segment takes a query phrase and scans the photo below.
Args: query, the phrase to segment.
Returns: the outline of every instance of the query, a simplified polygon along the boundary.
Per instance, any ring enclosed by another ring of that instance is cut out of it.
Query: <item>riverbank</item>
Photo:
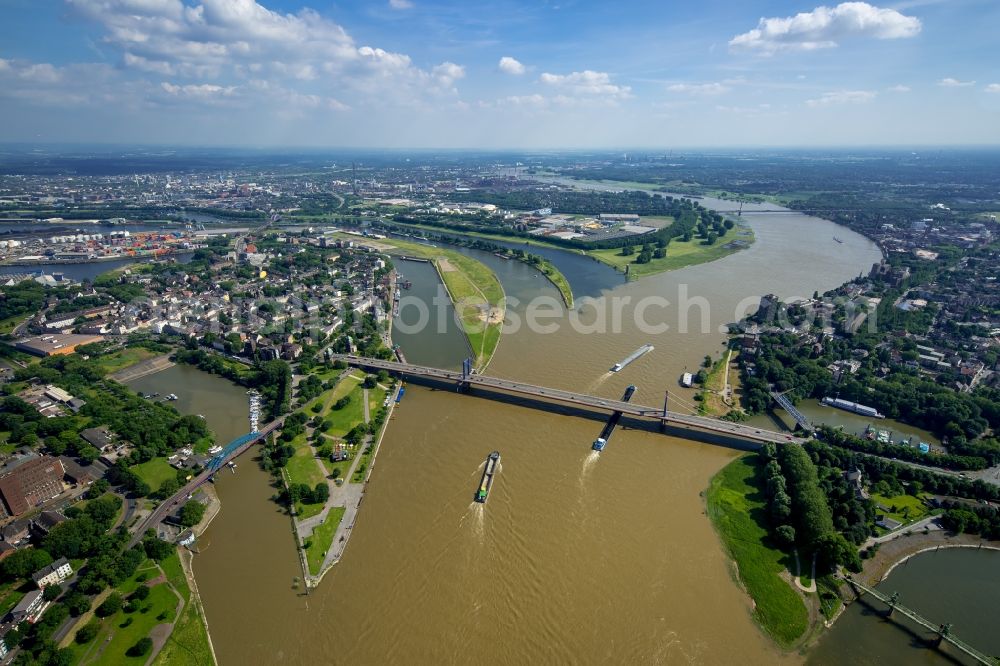
[[[715,261],[750,247],[757,240],[751,227],[741,223],[733,227],[731,231],[711,245],[695,235],[687,242],[679,238],[672,239],[666,249],[666,255],[661,258],[652,258],[646,263],[637,263],[636,258],[638,251],[631,255],[625,256],[620,248],[588,250],[582,253],[623,272],[627,272],[630,279],[637,279],[700,264]],[[637,247],[641,247],[642,236],[636,237]]]
[[[559,292],[567,308],[573,308],[574,298],[570,283],[563,273],[547,258],[537,255],[533,255],[518,248],[514,249],[503,246],[493,246],[489,251],[500,250],[495,255],[501,258],[518,261],[538,270],[546,277]],[[462,247],[466,245],[457,241],[464,239],[512,243],[516,240],[520,242],[522,238],[477,232],[459,232],[422,224],[398,223],[407,228],[414,228],[438,234],[434,240]],[[555,244],[525,239],[524,245],[573,253],[573,250]]]
[[[786,560],[789,556],[771,545],[766,528],[761,524],[766,510],[765,503],[753,483],[757,470],[753,455],[745,455],[729,463],[713,477],[705,494],[706,512],[732,561],[734,579],[753,600],[752,616],[760,628],[782,648],[789,649],[796,646],[810,627],[810,613],[802,594],[793,587]]]
[[[454,306],[474,356],[474,367],[480,372],[486,369],[493,357],[500,342],[501,332],[506,314],[506,294],[495,273],[481,262],[453,250],[393,238],[380,240],[370,243],[393,255],[395,249],[407,255],[425,259],[434,264]]]
[[[873,557],[864,561],[862,572],[853,577],[866,585],[874,586],[886,579],[897,566],[902,566],[911,558],[919,554],[951,548],[964,548],[1000,550],[1000,541],[987,541],[976,535],[968,534],[954,534],[941,530],[920,530],[912,532],[905,531],[893,540],[881,544]]]
[[[727,235],[712,245],[705,244],[702,239],[695,237],[686,242],[679,238],[672,239],[663,258],[654,258],[645,264],[636,263],[637,253],[627,256],[621,254],[621,248],[595,249],[574,248],[521,236],[452,229],[423,224],[392,222],[399,225],[432,233],[461,236],[484,240],[519,244],[583,255],[623,273],[628,270],[629,279],[637,279],[690,266],[714,261],[749,247],[755,242],[756,238],[751,227],[740,220]],[[560,273],[546,274],[562,293]],[[642,246],[642,236],[635,236],[637,246]],[[570,291],[570,299],[566,304],[571,307],[572,296]]]
[[[381,427],[377,437],[371,445],[373,448],[367,468],[363,473],[364,477],[359,493],[353,507],[345,506],[343,512],[336,518],[337,523],[330,540],[332,547],[328,552],[324,552],[324,558],[318,574],[311,574],[307,553],[304,561],[305,581],[307,588],[316,588],[321,582],[324,577],[340,560],[349,542],[350,537],[357,520],[357,515],[366,495],[370,478],[373,472],[377,456],[396,404],[395,400],[390,400],[385,420]]]

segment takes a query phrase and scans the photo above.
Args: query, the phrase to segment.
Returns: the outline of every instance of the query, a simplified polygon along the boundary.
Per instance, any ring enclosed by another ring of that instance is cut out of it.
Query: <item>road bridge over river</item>
[[[634,403],[558,389],[538,386],[517,381],[480,374],[452,371],[418,365],[347,355],[335,354],[330,357],[334,360],[341,360],[356,367],[372,370],[385,370],[392,373],[453,383],[459,388],[478,387],[526,396],[544,401],[561,403],[608,413],[620,412],[624,415],[656,422],[665,427],[673,427],[747,441],[755,444],[796,442],[800,443],[804,440],[791,435],[717,419],[666,411],[664,408],[643,406]]]
[[[189,496],[200,486],[211,479],[222,467],[242,454],[269,434],[281,427],[284,419],[278,419],[266,425],[258,431],[252,432],[242,436],[231,442],[215,457],[211,460],[204,470],[189,481],[176,493],[158,505],[153,512],[137,525],[129,542],[130,548],[138,543],[149,529],[153,529],[163,520],[181,505],[188,500]]]

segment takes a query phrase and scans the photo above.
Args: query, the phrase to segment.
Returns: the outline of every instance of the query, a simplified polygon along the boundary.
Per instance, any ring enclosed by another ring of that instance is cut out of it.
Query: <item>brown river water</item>
[[[289,521],[270,500],[268,477],[244,457],[235,475],[221,474],[217,486],[224,507],[203,538],[194,565],[217,655],[222,664],[319,663],[325,664],[772,663],[784,659],[752,623],[749,600],[732,581],[726,556],[705,514],[702,494],[713,474],[739,453],[732,449],[621,427],[600,456],[589,449],[603,422],[593,415],[542,410],[513,401],[498,402],[410,384],[385,436],[355,529],[342,560],[308,596],[292,586],[300,572]],[[670,324],[667,332],[644,333],[633,323],[629,305],[619,332],[584,334],[566,325],[550,335],[521,329],[504,337],[487,372],[534,383],[617,397],[628,383],[640,387],[633,402],[658,406],[667,388],[678,410],[692,398],[676,384],[685,368],[695,370],[705,354],[719,354],[725,339],[718,327],[739,318],[741,300],[754,304],[762,293],[804,297],[839,285],[880,260],[879,250],[865,238],[823,221],[799,215],[745,215],[758,236],[754,246],[724,259],[625,284],[613,273],[601,284],[588,277],[577,296],[661,297],[677,304],[681,288],[708,303],[708,327],[701,331],[699,306],[684,333],[676,307],[649,307],[646,320]],[[524,316],[526,300],[541,294],[557,300],[555,288],[526,266],[478,253],[499,275],[509,296],[521,301],[510,314]],[[455,366],[467,349],[444,334],[441,344],[411,345],[410,362]],[[245,414],[243,390],[213,387],[195,409],[213,421],[212,409]],[[502,467],[485,506],[471,502],[485,456],[494,448],[502,452]],[[607,369],[646,342],[657,348],[615,375]],[[562,267],[575,289],[573,256]],[[153,390],[181,393],[176,380]],[[194,392],[197,378],[185,378],[180,388]]]

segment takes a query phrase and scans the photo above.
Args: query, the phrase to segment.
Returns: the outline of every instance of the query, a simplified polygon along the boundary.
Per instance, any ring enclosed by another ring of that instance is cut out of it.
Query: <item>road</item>
[[[730,436],[758,443],[781,443],[786,442],[803,443],[802,439],[795,436],[716,419],[670,412],[665,417],[662,408],[646,406],[558,389],[543,387],[475,373],[465,378],[461,373],[410,364],[366,358],[349,355],[335,354],[332,358],[359,367],[447,381],[494,389],[610,412],[619,411],[626,415],[657,421],[667,426],[680,427]]]
[[[142,538],[146,531],[153,528],[181,504],[201,485],[210,479],[218,470],[204,470],[172,496],[164,501],[144,520],[138,524],[128,544],[129,548],[137,544]],[[278,419],[266,425],[257,433],[255,438],[247,442],[238,448],[222,461],[222,466],[239,456],[270,433],[281,427],[284,419]]]

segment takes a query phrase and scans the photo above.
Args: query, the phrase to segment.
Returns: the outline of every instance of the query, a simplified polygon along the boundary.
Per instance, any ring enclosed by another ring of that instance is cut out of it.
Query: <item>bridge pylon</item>
[[[461,380],[457,385],[457,391],[461,393],[467,393],[471,391],[471,383],[468,381],[473,373],[472,358],[465,358],[462,363],[462,375]]]

